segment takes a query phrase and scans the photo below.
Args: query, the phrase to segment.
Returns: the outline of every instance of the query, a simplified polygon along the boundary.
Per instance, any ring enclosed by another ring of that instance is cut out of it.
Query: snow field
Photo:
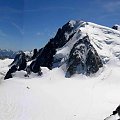
[[[60,69],[56,68],[51,71],[50,71],[46,68],[42,68],[43,72],[43,76],[38,76],[34,74],[33,74],[28,78],[20,77],[25,75],[24,71],[21,73],[17,72],[14,78],[7,80],[3,81],[2,79],[0,86],[0,120],[78,120],[82,119],[87,120],[99,120],[103,119],[109,115],[113,109],[115,109],[119,104],[120,98],[119,94],[120,90],[120,86],[119,88],[120,83],[119,79],[120,77],[119,73],[120,69],[118,66],[112,66],[112,65],[108,67],[107,65],[103,70],[100,70],[95,76],[87,77],[83,75],[76,75],[69,79],[64,77],[64,72]],[[6,66],[8,61],[6,61]]]

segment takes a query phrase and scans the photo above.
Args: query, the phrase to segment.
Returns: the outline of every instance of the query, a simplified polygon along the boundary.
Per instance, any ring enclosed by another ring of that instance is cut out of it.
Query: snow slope
[[[120,94],[119,96],[120,88],[120,73],[119,75],[120,67],[120,32],[112,29],[89,22],[88,23],[84,22],[82,26],[79,24],[75,30],[82,31],[82,36],[88,34],[91,40],[92,45],[93,45],[101,57],[104,63],[104,67],[100,69],[97,73],[87,78],[85,75],[75,75],[70,78],[64,78],[64,71],[60,68],[54,68],[53,70],[49,70],[43,67],[42,70],[43,74],[42,76],[38,76],[32,73],[29,78],[24,78],[25,71],[21,71],[14,74],[14,78],[9,79],[4,81],[3,79],[4,73],[8,70],[8,66],[12,61],[8,59],[4,60],[0,60],[0,120],[102,120],[111,114],[114,109],[120,104]],[[70,49],[72,44],[66,43],[63,48],[58,50],[56,55],[61,54],[66,56]],[[68,42],[75,42],[78,40],[79,34],[75,34],[73,38]],[[71,25],[75,25],[75,21],[71,21]]]
[[[44,75],[40,77],[34,74],[31,75],[30,78],[24,78],[24,72],[17,72],[14,78],[4,81],[2,79],[0,86],[0,120],[82,120],[80,119],[89,120],[101,120],[108,116],[112,111],[114,109],[118,106],[120,99],[119,93],[120,91],[120,82],[119,80],[120,76],[119,74],[120,68],[119,66],[115,66],[109,65],[109,67],[107,66],[93,77],[88,77],[80,75],[76,75],[68,79],[64,77],[64,72],[60,69],[56,68],[51,71],[50,71],[46,68],[42,68],[43,74]],[[0,68],[3,69],[1,64],[4,61],[0,61]],[[6,66],[8,61],[6,61],[5,60]]]

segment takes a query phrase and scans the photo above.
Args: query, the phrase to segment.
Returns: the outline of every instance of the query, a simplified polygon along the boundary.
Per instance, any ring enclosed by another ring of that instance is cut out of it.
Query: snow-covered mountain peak
[[[70,20],[69,23],[70,26],[74,28],[72,29],[76,29],[81,26],[85,23],[87,23],[81,20]]]
[[[104,64],[105,63],[109,61],[109,60],[117,58],[116,59],[116,60],[120,59],[120,32],[115,30],[111,28],[100,25],[95,24],[95,23],[79,21],[73,21],[73,20],[69,22],[73,28],[70,33],[66,34],[65,32],[66,37],[67,35],[66,39],[69,39],[67,43],[62,47],[57,49],[57,52],[55,56],[56,57],[55,59],[60,57],[64,57],[65,60],[68,59],[69,54],[74,44],[80,39],[81,39],[87,35],[89,36],[90,42],[94,47],[97,51],[101,58]],[[71,36],[72,34],[72,38]]]
[[[70,26],[73,27],[74,27],[74,26],[76,23],[76,21],[74,20],[70,20],[69,23]]]
[[[86,22],[80,20],[74,21],[76,20],[71,20],[64,25],[60,28],[58,30],[54,38],[50,39],[50,41],[42,48],[35,54],[37,55],[35,59],[31,64],[32,71],[39,72],[39,68],[40,66],[47,67],[50,69],[52,69],[56,67],[59,67],[63,69],[67,77],[69,77],[74,74],[77,73],[82,73],[87,75],[92,73],[96,73],[103,64],[109,63],[116,64],[120,64],[120,31],[115,30],[111,28],[95,24],[96,23]]]

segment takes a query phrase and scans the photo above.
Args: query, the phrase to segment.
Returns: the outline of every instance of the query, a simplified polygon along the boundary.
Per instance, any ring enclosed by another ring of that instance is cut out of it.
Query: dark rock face
[[[21,52],[19,53],[15,56],[15,57],[14,61],[10,64],[10,68],[6,75],[4,79],[7,79],[12,78],[12,73],[16,72],[18,69],[18,71],[22,70],[26,70],[25,69],[27,65],[26,60],[25,53]]]
[[[31,60],[34,59],[33,62],[29,65],[31,66],[27,66],[27,59],[28,59],[25,54],[25,53],[21,51],[21,52],[16,55],[13,62],[9,65],[10,69],[9,70],[4,78],[5,79],[13,78],[12,77],[12,73],[15,73],[17,71],[26,70],[27,74],[27,77],[31,72],[38,73],[38,75],[41,75],[42,74],[41,69],[39,65],[39,61],[36,63],[35,61],[37,57],[38,53],[40,53],[42,49],[40,49],[37,53],[37,49],[34,49],[34,53],[32,57],[31,59],[30,57]]]
[[[97,52],[93,46],[91,44],[88,36],[86,36],[82,39],[81,39],[76,43],[74,45],[70,53],[69,58],[67,65],[67,68],[66,77],[70,77],[74,74],[76,73],[80,74],[80,73],[84,74],[89,75],[93,73],[96,73],[99,69],[99,68],[103,66],[102,62],[98,54],[97,53]]]
[[[88,51],[87,58],[86,58],[87,74],[96,73],[98,71],[100,67],[103,67],[103,64],[97,52],[94,48],[90,49],[89,52]],[[92,50],[93,49],[93,50]]]
[[[112,114],[105,118],[104,120],[120,120],[120,109],[120,105],[115,109],[117,110],[114,110]],[[119,118],[113,117],[116,115],[118,115],[119,117]]]
[[[12,73],[13,73],[17,71],[17,67],[14,65],[13,65],[6,74],[7,75],[3,78],[6,79],[12,78]]]
[[[112,28],[116,30],[120,31],[120,25],[117,24],[112,27]]]
[[[27,65],[25,55],[25,53],[21,53],[19,60],[20,61],[18,65],[18,70],[20,71],[21,70],[25,70],[25,69]]]
[[[115,109],[117,110],[113,111],[114,116],[116,114],[118,114],[120,120],[120,105]]]
[[[33,55],[31,59],[32,60],[36,58],[38,54],[38,53],[37,49],[34,49],[33,51]]]
[[[20,70],[24,70],[25,69],[27,64],[26,61],[25,53],[23,52],[21,52],[16,55],[14,61],[9,65],[11,66],[15,65],[18,69],[20,72]]]
[[[111,28],[117,30],[118,30],[118,26],[115,25]]]
[[[56,35],[52,40],[51,38],[51,43],[53,41],[56,48],[60,48],[64,46],[69,40],[70,38],[67,39],[65,35],[65,33],[70,33],[72,31],[73,27],[71,27],[69,21],[68,23],[63,26],[63,27],[58,29],[58,31]]]
[[[47,68],[52,69],[53,62],[54,56],[56,52],[56,49],[63,47],[70,39],[75,33],[74,33],[67,39],[65,35],[65,33],[67,33],[71,32],[73,28],[70,26],[69,22],[66,24],[61,28],[59,28],[55,37],[51,39],[50,40],[45,46],[45,47],[40,50],[37,57],[36,56],[36,60],[31,63],[33,73],[34,72],[40,71],[39,70],[40,66],[49,67]]]

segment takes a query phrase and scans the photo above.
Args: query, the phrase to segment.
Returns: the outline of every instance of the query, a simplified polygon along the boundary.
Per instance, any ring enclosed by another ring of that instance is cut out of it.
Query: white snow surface
[[[102,120],[111,114],[114,109],[118,106],[120,102],[120,98],[119,94],[120,90],[120,76],[119,72],[120,70],[120,66],[110,64],[105,66],[97,73],[93,76],[87,77],[83,75],[75,75],[70,78],[65,78],[62,69],[55,68],[51,71],[46,68],[42,68],[43,76],[38,76],[35,74],[31,74],[29,78],[24,77],[25,72],[21,71],[16,73],[13,78],[4,81],[1,74],[0,91],[0,120],[84,120]],[[7,67],[9,60],[0,60],[0,71],[3,73],[9,69]],[[4,62],[4,67],[2,66]]]
[[[120,92],[120,32],[109,28],[89,22],[83,27],[77,26],[78,32],[82,31],[82,35],[88,34],[90,38],[92,44],[95,48],[100,56],[102,57],[103,61],[108,61],[97,73],[88,77],[84,75],[75,75],[70,78],[65,78],[65,72],[60,68],[54,68],[53,70],[49,70],[43,67],[42,69],[43,75],[41,76],[32,73],[29,77],[24,77],[26,71],[20,71],[15,73],[13,78],[7,80],[3,80],[5,73],[9,70],[8,65],[13,61],[8,59],[4,60],[0,60],[0,120],[103,120],[111,114],[116,108],[120,103],[120,98],[119,94]],[[58,52],[60,54],[69,54],[69,52],[72,47],[71,43],[75,42],[81,37],[76,33],[72,39],[63,47],[65,49],[59,49]],[[115,117],[111,120],[118,120]],[[75,23],[73,20],[70,24]]]

